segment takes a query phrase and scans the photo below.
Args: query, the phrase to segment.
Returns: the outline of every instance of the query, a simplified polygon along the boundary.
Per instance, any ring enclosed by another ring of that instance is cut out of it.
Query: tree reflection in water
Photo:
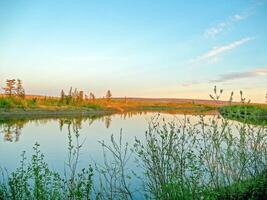
[[[67,127],[71,125],[74,127],[72,128],[81,129],[83,124],[87,123],[90,127],[95,121],[100,121],[104,123],[105,127],[108,128],[111,126],[112,119],[112,115],[91,115],[93,116],[83,117],[85,116],[77,117],[73,117],[69,116],[67,117],[53,118],[27,119],[29,118],[11,119],[4,119],[0,120],[0,133],[2,133],[5,141],[14,142],[18,142],[19,138],[22,133],[24,127],[29,123],[35,123],[36,126],[42,125],[46,125],[46,124],[51,122],[58,121],[60,130],[61,132],[65,124]],[[148,112],[137,111],[133,111],[135,112],[128,112],[116,114],[114,115],[118,116],[118,115],[123,119],[132,118],[133,116],[138,115],[146,114]]]

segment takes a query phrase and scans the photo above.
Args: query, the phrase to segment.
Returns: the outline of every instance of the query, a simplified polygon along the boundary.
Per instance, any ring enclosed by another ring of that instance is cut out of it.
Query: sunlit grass
[[[101,98],[92,100],[84,99],[77,101],[63,101],[59,98],[55,97],[44,97],[40,96],[36,97],[32,96],[26,96],[26,98],[19,98],[15,96],[8,97],[4,96],[0,98],[0,109],[4,109],[8,111],[12,111],[12,109],[19,109],[30,110],[34,109],[53,110],[83,109],[98,111],[99,110],[113,110],[114,112],[137,111],[186,111],[190,112],[192,111],[201,112],[213,110],[218,106],[211,103],[203,103],[203,104],[191,102],[168,102],[170,101],[163,102],[156,100],[148,100],[136,99],[132,100],[116,99],[109,99]]]

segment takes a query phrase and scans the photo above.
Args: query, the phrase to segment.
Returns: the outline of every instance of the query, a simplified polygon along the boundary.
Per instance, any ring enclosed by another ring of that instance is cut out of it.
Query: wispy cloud
[[[264,2],[258,1],[254,3],[251,6],[244,10],[239,13],[233,14],[233,15],[228,17],[220,22],[216,24],[211,27],[207,28],[204,32],[204,37],[207,38],[213,38],[222,33],[223,33],[228,30],[235,24],[243,20],[244,20],[253,14],[258,6],[260,6],[264,4]]]
[[[265,3],[261,1],[256,1],[244,10],[234,14],[219,22],[213,26],[206,29],[203,34],[205,38],[212,38],[230,29],[234,24],[246,19],[250,16],[255,13],[257,7],[261,6]],[[197,65],[202,64],[212,64],[217,63],[217,62],[222,59],[218,56],[225,52],[235,48],[255,38],[247,37],[241,39],[237,41],[235,41],[227,45],[219,47],[215,47],[206,53],[190,61],[189,60],[189,64]]]
[[[212,38],[226,30],[230,28],[233,24],[242,20],[243,20],[249,16],[248,14],[236,14],[234,15],[229,17],[225,20],[221,22],[220,22],[214,26],[209,28],[205,30],[204,34],[205,38]]]
[[[238,80],[248,78],[266,77],[267,77],[267,67],[261,67],[263,68],[258,68],[251,70],[247,71],[231,72],[219,75],[217,79],[205,80],[195,80],[186,82],[181,85],[184,87],[188,87],[201,84],[214,83],[222,83],[224,82]]]
[[[204,54],[205,55],[200,56],[200,59],[207,59],[215,57],[224,52],[235,48],[251,40],[252,40],[254,39],[250,37],[246,37],[246,38],[241,39],[237,41],[235,41],[227,45],[219,47],[215,47],[211,50]]]
[[[213,64],[211,63],[215,63],[219,60],[219,56],[225,52],[233,49],[236,48],[241,45],[245,43],[254,39],[255,38],[249,37],[245,37],[247,38],[243,38],[239,40],[238,40],[226,45],[218,47],[215,47],[210,50],[204,54],[192,60],[191,61],[192,64],[206,63]]]
[[[236,72],[228,73],[220,75],[220,77],[219,78],[214,80],[210,80],[211,83],[223,82],[228,81],[240,79],[247,78],[251,78],[263,76],[267,76],[267,67],[263,67],[265,68],[259,68],[249,71],[240,72]]]

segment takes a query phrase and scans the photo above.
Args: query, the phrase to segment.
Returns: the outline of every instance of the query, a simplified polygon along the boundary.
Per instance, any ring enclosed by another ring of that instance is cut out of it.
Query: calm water
[[[142,141],[144,138],[145,132],[148,128],[148,123],[157,113],[128,113],[124,114],[116,114],[109,116],[96,117],[78,118],[41,119],[31,120],[10,120],[5,122],[1,122],[0,127],[1,138],[0,139],[0,167],[6,167],[9,171],[13,171],[18,166],[21,154],[24,150],[29,159],[33,151],[32,147],[37,141],[41,146],[41,151],[44,153],[46,160],[50,166],[60,171],[63,167],[67,157],[68,133],[68,124],[72,129],[73,125],[79,129],[80,141],[84,142],[80,158],[79,166],[82,167],[87,166],[88,162],[94,161],[98,163],[102,161],[103,154],[101,145],[98,141],[110,142],[110,137],[113,133],[117,139],[121,130],[123,133],[123,140],[131,145],[134,143],[135,136]],[[186,115],[177,114],[160,114],[160,117],[166,119],[166,121],[178,121],[184,119]],[[187,115],[187,116],[194,124],[199,120],[199,116]],[[212,116],[206,115],[205,120],[214,117]],[[233,123],[232,126],[236,126],[237,123]]]
[[[129,143],[132,147],[136,137],[142,141],[145,139],[145,132],[148,128],[148,124],[152,117],[155,117],[156,113],[130,113],[126,114],[115,114],[110,116],[78,118],[38,119],[40,120],[11,120],[0,123],[0,166],[6,168],[10,173],[18,167],[22,152],[26,150],[26,156],[29,160],[33,152],[32,146],[37,142],[40,144],[40,149],[45,156],[45,160],[51,168],[63,174],[65,160],[67,162],[68,134],[68,130],[74,127],[79,130],[80,140],[83,144],[80,157],[79,166],[80,169],[94,163],[103,163],[103,154],[102,147],[99,141],[105,141],[105,143],[110,143],[110,137],[112,133],[118,140],[121,129],[123,133],[123,141]],[[254,133],[257,137],[257,130],[260,130],[259,134],[265,134],[263,139],[267,141],[267,130],[256,129],[251,130],[252,135],[248,134],[246,141],[242,143],[246,151],[245,153],[251,152],[252,154],[256,152],[263,167],[267,162],[267,144],[261,140],[259,144],[262,146],[254,148],[257,141],[253,143],[249,142],[254,140]],[[167,121],[183,121],[186,115],[173,114],[160,114],[160,118],[163,118]],[[238,127],[241,124],[237,122],[231,122],[229,126],[234,134],[238,135]],[[141,172],[132,158],[129,162],[131,169],[138,173]],[[187,119],[196,124],[200,120],[200,116],[187,115]],[[211,123],[212,115],[203,117],[207,123]],[[246,127],[248,133],[249,133],[251,126]],[[220,127],[221,123],[218,123],[218,130],[222,129]],[[137,180],[133,185],[138,185]],[[237,161],[232,160],[234,165]],[[239,166],[235,167],[238,171]],[[242,149],[241,145],[238,150]],[[211,153],[211,158],[214,156]],[[241,142],[236,143],[241,144]]]
[[[134,142],[135,137],[142,140],[148,127],[148,123],[155,114],[156,113],[151,113],[133,114],[129,113],[122,115],[118,114],[96,118],[70,118],[50,119],[28,120],[10,120],[0,125],[1,136],[0,141],[0,167],[6,167],[9,171],[13,171],[19,164],[20,156],[23,151],[26,151],[26,157],[30,158],[33,152],[32,146],[37,142],[41,145],[40,147],[45,156],[45,159],[51,167],[59,171],[63,170],[64,163],[67,159],[68,131],[68,124],[72,127],[73,125],[79,129],[80,141],[84,142],[80,157],[80,168],[84,167],[93,161],[102,163],[102,147],[99,141],[104,141],[109,143],[111,134],[118,138],[121,129],[123,133],[123,140],[128,142],[131,146]],[[161,114],[161,117],[169,121],[179,119],[183,119],[184,115]],[[198,117],[191,116],[195,121]]]

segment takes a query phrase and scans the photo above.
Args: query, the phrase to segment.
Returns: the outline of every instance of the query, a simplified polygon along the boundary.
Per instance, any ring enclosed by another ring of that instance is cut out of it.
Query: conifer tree
[[[19,79],[17,79],[16,88],[16,95],[21,98],[24,98],[25,96],[25,91],[22,85],[22,81]]]
[[[7,79],[6,82],[6,87],[3,87],[4,90],[6,95],[11,96],[15,93],[16,89],[15,84],[16,84],[16,80],[14,79]]]
[[[90,91],[89,97],[91,101],[95,101],[95,95],[91,92]]]
[[[84,92],[83,91],[79,91],[78,94],[78,101],[82,101],[84,97]]]
[[[60,100],[62,103],[65,99],[65,93],[63,89],[62,88],[60,96]]]
[[[112,96],[112,95],[110,90],[108,90],[106,94],[106,98],[109,102],[110,100]]]

